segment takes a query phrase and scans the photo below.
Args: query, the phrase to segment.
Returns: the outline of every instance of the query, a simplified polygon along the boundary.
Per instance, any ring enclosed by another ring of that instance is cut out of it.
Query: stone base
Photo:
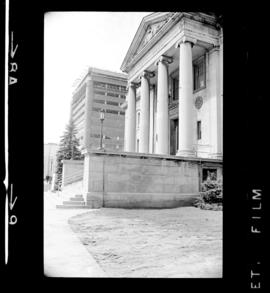
[[[222,160],[223,159],[223,155],[220,153],[210,153],[209,156],[209,158],[213,159],[217,159]]]
[[[197,193],[188,194],[172,193],[124,193],[126,192],[120,193],[115,193],[111,192],[104,195],[104,207],[117,208],[135,208],[152,209],[157,208],[155,209],[173,208],[185,206],[192,206],[194,200],[200,195]]]
[[[86,199],[86,206],[89,208],[101,208],[103,205],[103,195],[102,193],[98,193],[88,192],[85,197]]]

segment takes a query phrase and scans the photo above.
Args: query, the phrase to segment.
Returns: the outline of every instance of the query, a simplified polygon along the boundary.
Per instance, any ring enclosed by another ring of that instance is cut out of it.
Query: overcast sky
[[[45,15],[44,66],[45,70],[44,75],[44,143],[59,143],[60,137],[62,135],[69,118],[71,97],[75,88],[74,83],[86,70],[90,66],[113,71],[121,72],[120,67],[140,23],[143,17],[151,13],[148,12],[50,12]]]

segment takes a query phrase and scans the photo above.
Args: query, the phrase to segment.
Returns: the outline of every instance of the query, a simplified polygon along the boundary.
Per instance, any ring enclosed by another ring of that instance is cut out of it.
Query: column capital
[[[161,62],[167,65],[168,64],[172,63],[173,62],[173,58],[165,55],[161,55],[159,59],[155,62],[155,65],[158,65],[159,62]]]
[[[176,49],[177,48],[179,47],[181,43],[185,43],[187,42],[191,43],[192,48],[197,42],[197,39],[187,36],[183,36],[175,45]]]
[[[154,77],[155,75],[155,73],[153,72],[149,72],[151,71],[144,70],[140,76],[140,80],[142,77],[149,78],[147,79]]]
[[[208,51],[211,55],[212,52],[219,51],[220,50],[220,46],[218,45],[213,45],[213,47],[208,50],[210,51]]]
[[[137,84],[133,82],[129,81],[127,85],[128,88],[133,87],[131,88],[136,88],[137,86]]]

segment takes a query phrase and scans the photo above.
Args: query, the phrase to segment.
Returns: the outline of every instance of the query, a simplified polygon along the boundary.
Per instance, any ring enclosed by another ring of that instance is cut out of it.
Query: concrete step
[[[84,205],[56,205],[56,208],[63,209],[89,209],[89,207]]]
[[[63,205],[77,205],[75,206],[79,205],[77,206],[81,205],[85,205],[84,201],[63,201]]]
[[[79,197],[72,197],[71,196],[70,201],[76,201],[77,202],[84,201],[84,199]]]

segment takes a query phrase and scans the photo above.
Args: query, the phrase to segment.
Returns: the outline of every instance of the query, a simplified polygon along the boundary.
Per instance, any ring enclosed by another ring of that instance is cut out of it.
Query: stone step
[[[79,201],[84,201],[84,199],[79,197],[72,197],[71,196],[70,201],[74,201],[79,202],[77,201],[81,202]]]
[[[87,209],[91,208],[89,206],[81,205],[56,205],[56,208],[63,209]]]
[[[76,194],[75,197],[78,198],[83,198],[83,195],[79,194]]]
[[[75,206],[79,205],[77,206],[84,205],[85,205],[84,201],[63,201],[63,205],[77,205]]]

